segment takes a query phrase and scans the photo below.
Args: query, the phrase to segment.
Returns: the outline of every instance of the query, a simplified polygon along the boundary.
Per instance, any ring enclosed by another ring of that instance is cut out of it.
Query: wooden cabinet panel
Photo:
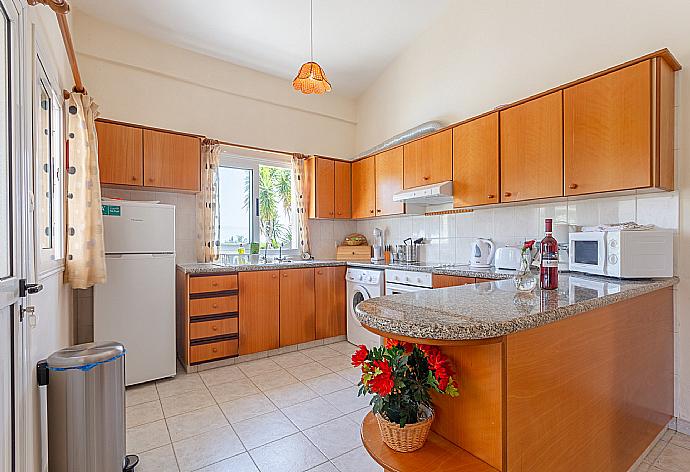
[[[400,214],[404,213],[405,209],[403,202],[393,202],[393,195],[403,189],[403,147],[399,147],[377,154],[374,158],[375,162],[376,208],[376,216],[382,216]]]
[[[96,121],[96,128],[98,139],[99,168],[100,182],[104,184],[143,185],[143,129],[118,124]]]
[[[558,91],[500,112],[501,176],[501,202],[509,202],[559,196],[563,196],[563,139],[562,92]]]
[[[280,270],[280,347],[308,342],[315,339],[315,321],[314,268],[302,268],[300,269],[292,269]]]
[[[279,271],[265,271],[243,272],[239,273],[239,294],[240,319],[239,326],[240,340],[239,353],[243,355],[278,348],[280,331],[280,284]]]
[[[317,218],[334,218],[335,214],[334,204],[335,196],[335,170],[334,161],[327,159],[315,158],[315,169],[316,191],[314,199],[315,201],[315,214]]]
[[[238,339],[233,339],[231,340],[222,341],[211,343],[194,345],[190,346],[190,363],[194,364],[237,355],[238,353]]]
[[[190,336],[190,340],[207,338],[225,335],[238,334],[238,317],[226,318],[216,320],[192,322],[189,327]]]
[[[346,334],[346,287],[345,277],[346,267],[342,266],[335,267],[321,267],[315,269],[314,283],[315,303],[315,315],[316,339],[327,338]]]
[[[453,130],[453,191],[455,207],[465,207],[495,203],[499,203],[499,126],[498,113],[494,113],[457,126]]]
[[[567,195],[573,195],[647,187],[652,185],[651,139],[652,113],[651,60],[642,62],[571,87],[564,90],[564,131],[565,191]]]
[[[351,177],[351,162],[334,161],[335,187],[334,200],[335,214],[335,218],[348,219],[352,218],[352,209],[351,192],[352,188]]]
[[[200,191],[200,142],[199,138],[145,129],[143,133],[144,155],[144,185],[152,187],[194,191]]]
[[[452,130],[447,130],[420,139],[404,145],[404,188],[409,188],[452,180]]]
[[[453,276],[437,274],[432,274],[432,288],[440,288],[456,286],[475,283],[475,278],[471,277]]]
[[[190,277],[189,283],[190,293],[204,293],[237,290],[238,287],[237,274],[228,274],[230,275],[210,276],[198,276]]]
[[[209,298],[191,299],[189,303],[189,313],[190,317],[203,316],[208,315],[228,313],[233,313],[238,311],[238,299],[237,295],[232,295],[228,296],[216,297]]]
[[[372,156],[352,163],[352,218],[365,218],[375,216],[376,193],[375,170],[375,158]]]

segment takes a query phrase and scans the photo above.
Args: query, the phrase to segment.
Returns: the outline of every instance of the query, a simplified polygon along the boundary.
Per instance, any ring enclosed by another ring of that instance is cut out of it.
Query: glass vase
[[[537,279],[530,269],[530,262],[526,254],[522,254],[520,268],[516,272],[514,276],[514,283],[517,290],[521,292],[529,292],[533,291],[537,283]]]

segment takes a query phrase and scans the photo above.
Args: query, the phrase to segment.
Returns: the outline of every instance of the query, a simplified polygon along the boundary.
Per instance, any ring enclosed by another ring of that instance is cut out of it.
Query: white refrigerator
[[[127,351],[125,358],[125,384],[130,385],[176,375],[175,306],[175,206],[171,205],[147,202],[104,200],[102,204],[107,280],[105,284],[97,285],[94,290],[94,341],[117,341],[122,343]]]

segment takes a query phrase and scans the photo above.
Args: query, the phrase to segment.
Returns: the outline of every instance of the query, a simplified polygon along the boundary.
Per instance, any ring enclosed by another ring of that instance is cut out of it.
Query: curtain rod
[[[29,5],[34,6],[40,4],[46,5],[55,12],[64,45],[68,58],[75,84],[73,88],[74,92],[87,94],[83,84],[77,62],[76,54],[74,48],[72,38],[66,16],[70,11],[70,6],[66,0],[28,0]],[[68,98],[68,92],[65,92],[65,98]]]
[[[253,146],[240,144],[224,141],[206,138],[202,142],[203,144],[208,145],[216,144],[234,147],[251,150],[283,155],[292,157],[299,153],[295,153],[284,151],[271,149]]]

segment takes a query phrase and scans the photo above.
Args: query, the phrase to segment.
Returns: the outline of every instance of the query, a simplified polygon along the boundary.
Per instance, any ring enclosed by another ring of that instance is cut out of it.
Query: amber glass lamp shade
[[[305,94],[322,94],[331,91],[331,86],[327,79],[323,70],[316,62],[307,62],[301,66],[298,74],[293,81],[293,86],[295,90],[298,90]]]

